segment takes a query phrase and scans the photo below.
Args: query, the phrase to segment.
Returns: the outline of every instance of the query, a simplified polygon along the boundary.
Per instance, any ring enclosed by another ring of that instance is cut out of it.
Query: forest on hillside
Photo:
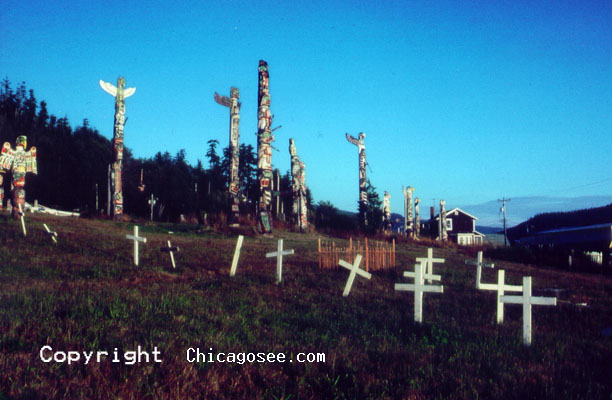
[[[74,129],[67,118],[49,114],[46,102],[37,100],[33,89],[28,89],[23,82],[14,88],[6,77],[0,84],[0,143],[9,142],[13,148],[18,135],[26,135],[28,149],[34,145],[37,149],[38,175],[28,174],[26,178],[26,201],[33,203],[36,198],[40,204],[57,209],[80,211],[83,215],[100,216],[106,214],[109,167],[113,161],[112,143],[85,120]],[[205,213],[210,221],[223,221],[228,206],[227,189],[230,160],[229,146],[222,148],[217,140],[209,140],[206,148],[201,150],[209,164],[206,169],[200,160],[194,167],[185,160],[185,149],[172,155],[166,151],[160,151],[151,158],[134,158],[129,148],[124,148],[123,179],[124,212],[135,217],[149,218],[151,210],[148,201],[153,195],[157,200],[153,219],[161,221],[178,221],[181,216],[196,217],[201,224]],[[254,215],[259,194],[257,178],[257,154],[252,145],[241,144],[239,172],[241,197],[241,216]],[[358,228],[356,218],[338,210],[330,202],[324,201],[314,204],[311,194],[307,189],[307,203],[310,221],[320,230],[335,231],[350,231]],[[368,224],[370,233],[379,228],[382,217],[380,196],[368,181]],[[290,171],[281,174],[279,194],[285,219],[291,222],[292,196]],[[10,191],[11,173],[7,170],[4,181],[6,207]],[[144,190],[139,189],[142,183]]]

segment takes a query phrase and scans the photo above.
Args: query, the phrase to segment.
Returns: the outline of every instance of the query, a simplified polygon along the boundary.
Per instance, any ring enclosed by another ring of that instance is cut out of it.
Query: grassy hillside
[[[542,289],[560,288],[558,307],[534,306],[533,347],[521,345],[522,307],[507,305],[504,325],[495,324],[495,294],[474,290],[475,268],[464,264],[472,255],[453,249],[435,249],[434,256],[447,258],[434,272],[442,275],[444,294],[425,294],[424,324],[413,323],[413,294],[393,291],[393,283],[409,281],[401,276],[404,269],[413,269],[414,257],[426,255],[426,246],[398,243],[398,269],[374,273],[370,282],[358,276],[348,299],[341,296],[349,271],[318,271],[315,236],[276,232],[296,254],[285,258],[282,284],[275,285],[275,262],[264,254],[276,250],[276,238],[246,237],[236,277],[230,278],[228,274],[236,238],[213,233],[197,233],[188,225],[160,226],[140,223],[140,233],[149,240],[142,248],[139,267],[132,266],[132,242],[125,239],[134,224],[28,215],[28,238],[22,238],[18,221],[0,218],[0,398],[482,398],[610,398],[612,394],[612,337],[604,337],[601,330],[612,325],[612,279],[608,276],[565,272],[493,260],[506,271],[506,281],[520,285],[522,275],[533,275],[535,295],[552,295]],[[187,349],[199,348],[204,352],[283,353],[294,362],[252,363],[187,362]],[[54,351],[107,351],[110,356],[84,363],[83,357],[76,363],[42,362],[39,353],[46,344],[54,350],[42,355],[51,358]],[[161,364],[152,359],[128,365],[129,353],[139,348],[150,353],[157,347]],[[169,238],[182,249],[176,256],[178,270],[172,270],[168,254],[158,250]],[[298,353],[325,353],[325,362],[297,363]],[[54,246],[42,227],[43,221],[59,233],[59,244]],[[493,281],[497,273],[487,268],[483,280]],[[575,307],[577,302],[588,302],[588,307]],[[111,362],[116,348],[118,362]]]

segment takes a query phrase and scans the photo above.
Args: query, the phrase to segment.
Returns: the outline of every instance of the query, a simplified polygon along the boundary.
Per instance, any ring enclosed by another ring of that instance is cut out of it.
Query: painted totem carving
[[[445,202],[444,200],[440,200],[440,213],[439,217],[440,225],[440,240],[445,241],[449,240],[448,239],[446,220],[446,215]]]
[[[19,205],[21,205],[21,209],[25,211],[25,180],[27,172],[37,174],[36,147],[31,147],[29,151],[25,151],[27,144],[27,137],[22,135],[16,139],[16,148],[13,150],[8,142],[5,142],[0,153],[0,168],[4,170],[11,170],[12,174],[12,184],[11,182],[12,197],[11,201],[12,205],[12,214],[13,218],[19,218]],[[0,200],[5,196],[2,188],[0,194]],[[0,175],[0,188],[2,184],[2,175]]]
[[[364,140],[366,136],[366,133],[360,132],[357,139],[346,132],[346,139],[351,143],[358,147],[359,159],[359,176],[360,212],[361,226],[367,226],[367,210],[366,212],[368,201],[366,187],[367,183],[366,168],[366,156]]]
[[[305,172],[305,164],[300,159],[297,153],[296,147],[294,143],[294,139],[289,139],[290,144],[289,149],[291,157],[292,186],[293,196],[293,205],[292,209],[295,220],[295,225],[300,231],[304,232],[308,227],[306,195]]]
[[[420,233],[420,200],[417,196],[414,200],[414,208],[415,218],[414,233],[414,237],[415,239],[419,239]]]
[[[412,195],[414,191],[414,187],[409,186],[405,188],[404,187],[403,191],[405,203],[404,204],[404,233],[409,237],[414,237],[413,220],[413,212]]]
[[[136,88],[125,88],[125,80],[121,75],[118,79],[116,87],[110,83],[100,80],[99,83],[102,89],[114,97],[115,101],[114,129],[113,134],[113,147],[115,159],[113,166],[113,215],[115,220],[121,219],[123,212],[122,174],[123,151],[124,147],[123,140],[124,135],[125,113],[125,99],[135,93]]]
[[[214,97],[215,101],[221,105],[229,108],[230,112],[230,151],[231,157],[229,185],[228,189],[230,201],[230,211],[229,224],[233,226],[238,226],[239,216],[239,136],[240,110],[241,104],[239,101],[239,90],[235,87],[230,87],[230,97],[222,96],[215,92]]]
[[[391,195],[386,191],[384,192],[383,201],[383,205],[382,209],[383,213],[383,223],[382,223],[384,231],[388,231],[391,227],[391,214],[390,201]]]
[[[258,219],[261,233],[269,233],[272,231],[270,218],[270,210],[272,195],[272,182],[273,178],[272,161],[272,151],[271,144],[274,140],[271,128],[273,116],[270,111],[269,76],[267,63],[260,59],[259,64],[258,119],[258,177],[260,185],[260,193],[258,209]]]

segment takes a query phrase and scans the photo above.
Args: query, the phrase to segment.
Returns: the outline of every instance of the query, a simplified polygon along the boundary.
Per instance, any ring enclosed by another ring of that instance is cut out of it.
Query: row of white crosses
[[[133,241],[133,261],[135,266],[139,266],[139,243],[147,243],[147,238],[139,236],[139,227],[134,225],[134,231],[133,235],[126,235],[126,239]],[[160,251],[169,253],[173,269],[176,268],[176,265],[173,253],[180,251],[179,247],[171,245],[171,241],[169,239],[167,242],[167,247],[161,247]]]
[[[477,262],[469,261],[465,262],[469,264],[475,264],[477,268],[476,288],[480,290],[491,290],[497,292],[497,324],[503,323],[504,313],[504,303],[515,304],[523,304],[523,343],[529,346],[532,341],[532,314],[531,309],[532,305],[549,305],[556,306],[556,297],[532,297],[532,277],[528,276],[523,276],[523,286],[509,285],[505,284],[505,270],[498,270],[498,280],[497,284],[485,283],[481,282],[482,266],[494,267],[493,264],[483,264],[482,251],[478,251]],[[522,295],[514,296],[505,295],[506,290],[508,292],[522,292]]]
[[[277,262],[276,275],[276,283],[279,284],[282,282],[282,266],[283,256],[288,255],[294,255],[294,249],[288,250],[283,250],[283,239],[279,239],[277,243],[277,252],[271,252],[266,254],[266,258],[276,258]],[[237,241],[231,266],[230,271],[230,277],[236,276],[235,275],[237,268],[244,237],[243,235],[239,235]]]

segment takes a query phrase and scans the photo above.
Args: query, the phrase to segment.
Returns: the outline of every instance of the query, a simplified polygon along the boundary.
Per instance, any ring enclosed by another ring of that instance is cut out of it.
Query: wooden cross
[[[50,236],[54,243],[57,243],[57,238],[56,240],[57,234],[57,232],[53,231],[50,230],[46,224],[43,224],[44,227],[48,235]]]
[[[151,193],[151,197],[148,201],[148,203],[151,207],[150,218],[151,221],[153,221],[153,215],[154,207],[157,201],[157,199],[155,199],[153,193]]]
[[[523,286],[513,285],[505,285],[505,270],[498,270],[498,280],[497,284],[487,283],[480,283],[480,276],[478,276],[476,284],[476,288],[480,290],[488,290],[497,292],[497,323],[499,324],[503,323],[504,315],[504,304],[501,299],[505,292],[519,292],[523,291]]]
[[[276,252],[267,253],[266,256],[267,258],[276,257],[277,259],[277,279],[276,283],[279,284],[282,280],[282,259],[283,255],[290,255],[294,254],[294,249],[288,250],[283,250],[283,239],[278,239],[278,246]]]
[[[147,238],[143,237],[139,237],[138,234],[139,230],[138,226],[134,226],[134,235],[126,235],[126,239],[133,240],[134,244],[134,265],[138,266],[139,264],[139,242],[147,243],[146,242]]]
[[[425,262],[421,261],[420,263],[422,266],[423,272],[424,270],[423,277],[424,279],[428,279],[428,281],[440,281],[441,279],[441,275],[436,275],[425,272],[426,269]],[[417,272],[408,271],[404,271],[403,276],[405,277],[412,278],[416,278],[416,273]],[[415,265],[415,271],[416,271],[416,263]]]
[[[355,259],[354,264],[351,264],[343,260],[339,260],[339,265],[351,271],[344,290],[343,295],[344,297],[348,296],[350,291],[356,274],[357,274],[367,279],[371,279],[371,274],[359,268],[360,263],[363,255],[357,255]]]
[[[425,269],[424,274],[429,275],[433,275],[433,263],[444,263],[446,259],[438,258],[433,258],[433,250],[432,248],[428,248],[428,254],[427,258],[416,258],[416,261],[421,263],[425,263]],[[431,284],[433,279],[427,278],[428,279],[428,283]]]
[[[243,235],[239,235],[237,241],[234,254],[230,271],[230,276],[232,277],[235,275],[239,259],[241,249],[243,242],[244,237]]]
[[[532,322],[531,305],[549,305],[556,306],[556,297],[532,297],[532,278],[529,276],[523,278],[523,292],[522,296],[502,296],[501,301],[505,303],[516,304],[523,304],[523,343],[528,346],[531,345],[532,340],[531,339]]]
[[[483,263],[483,253],[482,251],[478,251],[477,256],[477,260],[475,261],[471,260],[467,260],[466,259],[465,264],[473,265],[477,266],[476,287],[478,290],[481,281],[482,269],[483,266],[491,268],[495,268],[493,263]]]
[[[25,225],[24,214],[21,204],[22,203],[17,203],[18,205],[18,213],[20,217],[22,228],[22,229],[24,236],[24,238],[27,234]]]
[[[443,286],[429,286],[424,284],[424,263],[415,264],[414,278],[415,276],[414,284],[395,284],[394,289],[400,291],[415,291],[414,312],[414,318],[415,322],[422,323],[423,317],[422,313],[423,294],[424,292],[443,293]],[[433,275],[431,279],[434,279]]]
[[[173,268],[175,269],[176,267],[173,252],[177,252],[181,249],[177,246],[172,246],[170,240],[168,240],[167,243],[167,247],[162,247],[161,246],[160,251],[169,253]]]

